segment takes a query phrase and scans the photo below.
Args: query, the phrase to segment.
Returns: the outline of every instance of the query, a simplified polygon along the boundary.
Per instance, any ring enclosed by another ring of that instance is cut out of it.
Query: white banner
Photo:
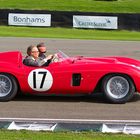
[[[9,13],[8,20],[8,24],[11,25],[27,26],[51,26],[51,15],[49,14],[21,14],[13,13]]]
[[[73,27],[80,28],[92,28],[107,29],[118,29],[118,17],[101,16],[75,16],[77,15],[73,16]]]

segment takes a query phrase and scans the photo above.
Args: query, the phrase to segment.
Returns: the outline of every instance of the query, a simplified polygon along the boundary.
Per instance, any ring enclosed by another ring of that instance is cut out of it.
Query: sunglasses
[[[39,51],[31,51],[31,53],[39,53]]]

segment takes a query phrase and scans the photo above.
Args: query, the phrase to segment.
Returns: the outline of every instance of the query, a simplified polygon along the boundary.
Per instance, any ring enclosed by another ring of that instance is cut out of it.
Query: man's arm
[[[23,62],[25,65],[30,66],[39,66],[39,63],[36,61],[30,58],[25,58]]]

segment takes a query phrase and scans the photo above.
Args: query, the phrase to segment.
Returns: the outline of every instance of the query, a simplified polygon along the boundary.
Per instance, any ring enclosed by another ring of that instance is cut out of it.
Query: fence
[[[113,17],[117,17],[118,20],[117,21],[118,26],[117,29],[122,30],[132,30],[139,31],[140,29],[140,14],[135,14],[117,13],[104,13],[86,12],[80,12],[72,11],[74,12],[59,11],[55,11],[37,10],[22,10],[14,9],[16,10],[6,9],[0,9],[0,25],[8,25],[8,17],[9,13],[29,14],[50,14],[51,16],[51,26],[54,27],[73,27],[73,17],[74,15],[83,16],[98,16]]]

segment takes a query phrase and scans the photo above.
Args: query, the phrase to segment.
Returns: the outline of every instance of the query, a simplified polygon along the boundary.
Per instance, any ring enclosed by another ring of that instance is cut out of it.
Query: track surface
[[[102,95],[95,95],[91,98],[92,97],[50,97],[28,96],[20,96],[16,97],[13,101],[7,102],[0,102],[0,117],[28,118],[40,118],[63,119],[80,119],[113,120],[140,120],[140,95],[136,94],[133,99],[129,102],[125,104],[107,104]],[[41,42],[45,42],[47,44],[49,53],[54,53],[60,50],[64,51],[66,53],[71,56],[79,55],[88,56],[114,56],[112,55],[119,56],[123,56],[135,58],[140,60],[140,42],[120,41],[105,41],[83,40],[71,40],[53,39],[31,38],[0,38],[0,51],[16,50],[20,50],[25,56],[27,46]]]

